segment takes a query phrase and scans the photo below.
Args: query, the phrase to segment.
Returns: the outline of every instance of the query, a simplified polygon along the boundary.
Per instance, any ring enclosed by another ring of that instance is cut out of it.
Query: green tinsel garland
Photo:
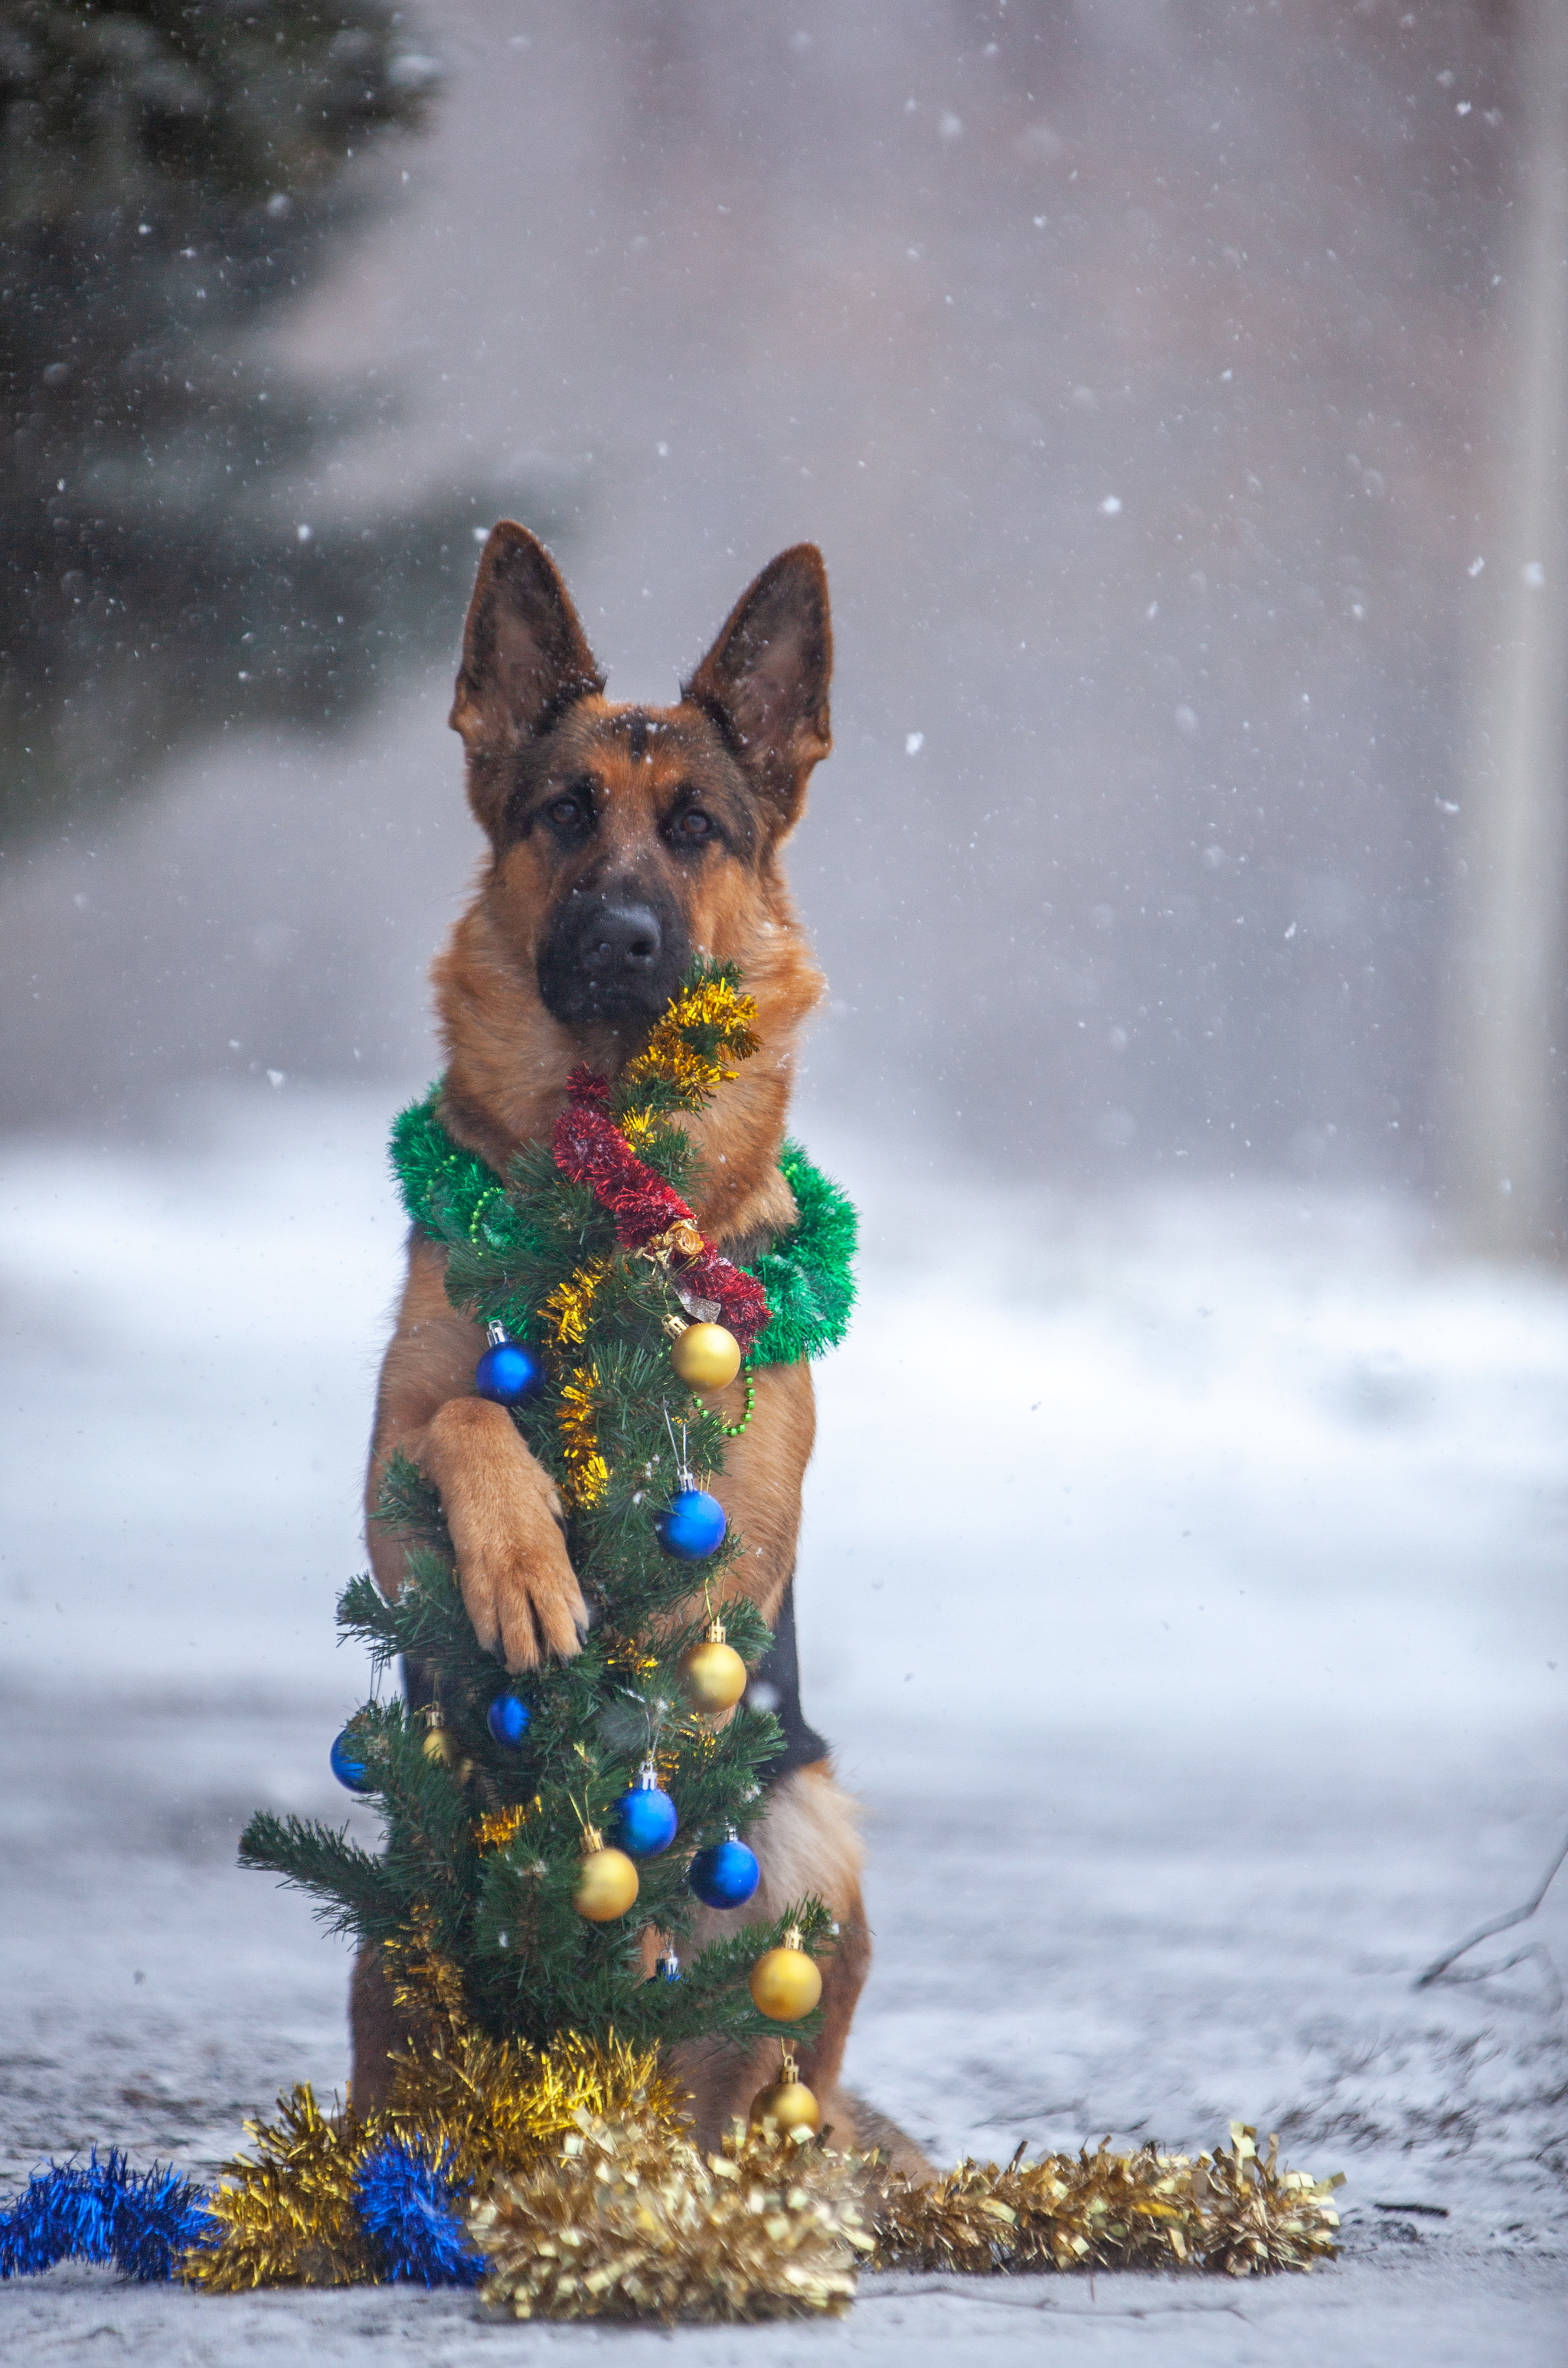
[[[849,1198],[812,1163],[800,1144],[787,1139],[778,1162],[800,1210],[798,1223],[746,1269],[764,1287],[771,1319],[744,1360],[750,1367],[816,1358],[843,1340],[857,1295],[853,1269],[858,1244],[858,1214]],[[527,1197],[512,1198],[503,1179],[483,1159],[454,1140],[437,1115],[442,1083],[438,1080],[425,1097],[401,1112],[392,1128],[391,1159],[405,1210],[413,1222],[436,1240],[483,1242],[499,1253],[532,1247]]]

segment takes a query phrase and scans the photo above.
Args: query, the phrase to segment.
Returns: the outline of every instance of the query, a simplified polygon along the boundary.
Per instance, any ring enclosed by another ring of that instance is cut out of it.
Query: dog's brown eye
[[[714,826],[710,817],[700,809],[688,809],[680,816],[676,825],[677,835],[688,841],[699,841],[712,836]]]
[[[580,823],[585,816],[581,801],[574,796],[564,796],[553,801],[548,809],[550,821],[562,827],[571,827]]]

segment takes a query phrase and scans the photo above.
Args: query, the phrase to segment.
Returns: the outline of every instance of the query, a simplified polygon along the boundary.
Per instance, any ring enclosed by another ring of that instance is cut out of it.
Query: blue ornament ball
[[[331,1747],[330,1762],[333,1773],[345,1787],[358,1793],[370,1788],[363,1738],[350,1726],[346,1726],[335,1737]]]
[[[759,1880],[759,1866],[755,1853],[736,1837],[733,1835],[698,1852],[691,1862],[687,1879],[690,1889],[702,1903],[713,1908],[728,1909],[744,1904],[755,1895]]]
[[[667,1848],[677,1831],[678,1816],[674,1802],[658,1785],[656,1777],[648,1770],[617,1804],[620,1847],[633,1858],[658,1855]]]
[[[676,1558],[690,1561],[705,1558],[715,1551],[726,1534],[727,1521],[723,1508],[710,1492],[690,1486],[676,1492],[666,1510],[658,1516],[657,1530],[664,1551]]]
[[[486,1714],[489,1732],[497,1745],[508,1748],[517,1748],[531,1721],[531,1713],[528,1705],[513,1693],[506,1692],[496,1697],[490,1704]]]
[[[507,1406],[517,1405],[536,1394],[543,1384],[544,1373],[540,1359],[525,1343],[505,1338],[487,1347],[475,1367],[474,1384],[478,1395]]]

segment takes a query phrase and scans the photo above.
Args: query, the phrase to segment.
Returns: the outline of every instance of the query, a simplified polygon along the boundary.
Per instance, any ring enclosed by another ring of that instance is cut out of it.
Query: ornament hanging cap
[[[697,1484],[689,1463],[688,1443],[688,1425],[683,1417],[680,1428],[680,1442],[676,1443],[674,1426],[667,1406],[664,1408],[664,1417],[676,1469],[676,1478],[681,1490],[693,1490]]]

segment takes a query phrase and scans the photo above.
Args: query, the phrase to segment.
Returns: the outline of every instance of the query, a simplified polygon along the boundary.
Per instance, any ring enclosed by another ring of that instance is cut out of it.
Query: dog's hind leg
[[[352,1973],[349,1998],[349,2019],[351,2047],[350,2103],[355,2112],[362,2116],[381,2109],[388,2102],[392,2084],[392,2053],[403,2044],[407,2034],[382,1964],[381,1949],[367,1943],[358,1950]]]
[[[801,2075],[818,2099],[824,2131],[837,2148],[882,2153],[889,2169],[922,2185],[936,2179],[937,2172],[916,2144],[892,2120],[841,2084],[840,2072],[851,2020],[870,1965],[872,1942],[858,1884],[852,1904],[838,1916],[840,1930],[835,1953],[824,1964],[823,2027],[817,2041],[799,2053]]]
[[[871,1941],[860,1893],[861,1846],[857,1829],[858,1805],[839,1786],[826,1759],[799,1769],[778,1782],[750,1839],[762,1868],[758,1893],[742,1909],[703,1913],[692,1931],[693,1950],[755,1922],[776,1920],[805,1895],[822,1897],[838,1928],[834,1952],[823,1958],[822,2026],[816,2040],[797,2054],[801,2075],[817,2097],[824,2123],[840,2147],[886,2146],[892,2168],[922,2180],[933,2177],[931,2167],[905,2135],[840,2086],[840,2070],[852,2020],[871,1961]],[[744,2119],[756,2091],[776,2080],[789,2027],[780,2025],[778,2040],[766,2040],[743,2055],[710,2044],[695,2044],[674,2051],[676,2065],[687,2085],[699,2142],[711,2150],[735,2118]]]

